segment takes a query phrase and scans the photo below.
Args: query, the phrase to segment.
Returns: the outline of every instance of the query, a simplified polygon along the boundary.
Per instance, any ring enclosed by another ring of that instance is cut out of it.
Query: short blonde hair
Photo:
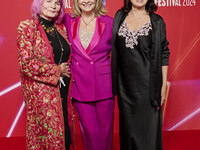
[[[94,10],[95,12],[95,16],[97,16],[106,15],[104,14],[108,11],[104,8],[103,4],[103,0],[96,0],[96,5]],[[76,17],[81,16],[82,13],[78,3],[78,0],[73,0],[73,8],[71,14],[72,12],[72,17]]]

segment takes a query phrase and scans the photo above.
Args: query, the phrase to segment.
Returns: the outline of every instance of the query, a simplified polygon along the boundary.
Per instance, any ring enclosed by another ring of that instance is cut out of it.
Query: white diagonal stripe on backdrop
[[[14,120],[10,129],[9,130],[9,131],[6,137],[10,137],[11,136],[14,129],[21,115],[25,105],[25,103],[23,102]]]
[[[181,120],[170,128],[167,130],[170,131],[175,130],[177,128],[192,118],[199,113],[200,113],[200,108],[199,108],[193,112]]]
[[[2,91],[0,91],[0,96],[1,96],[19,87],[20,85],[21,87],[21,83],[19,82],[15,83],[17,84],[12,85],[4,90]]]

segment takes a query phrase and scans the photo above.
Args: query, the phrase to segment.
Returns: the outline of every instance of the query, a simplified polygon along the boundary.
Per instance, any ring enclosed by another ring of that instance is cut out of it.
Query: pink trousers
[[[106,100],[91,102],[81,102],[74,100],[73,103],[77,112],[79,120],[80,127],[83,141],[84,147],[85,150],[111,150],[112,148],[112,144],[113,126],[113,122],[114,104],[114,100],[112,99],[106,99]]]

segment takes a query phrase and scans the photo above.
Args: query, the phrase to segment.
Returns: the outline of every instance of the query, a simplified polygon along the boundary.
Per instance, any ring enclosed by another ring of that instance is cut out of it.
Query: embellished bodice
[[[80,30],[79,33],[79,35],[81,43],[85,50],[86,50],[90,43],[92,39],[94,32],[95,31],[86,32],[88,31]]]
[[[152,28],[151,24],[150,22],[146,23],[143,25],[142,25],[140,29],[136,31],[130,31],[126,22],[123,22],[120,27],[119,30],[118,35],[121,36],[125,37],[125,43],[126,47],[128,47],[132,49],[134,49],[134,46],[137,45],[138,45],[138,37],[141,36],[147,36],[149,32]]]

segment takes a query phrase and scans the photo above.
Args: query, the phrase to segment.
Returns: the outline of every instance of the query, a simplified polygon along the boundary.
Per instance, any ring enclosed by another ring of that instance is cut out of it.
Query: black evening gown
[[[118,56],[117,60],[118,70],[117,74],[118,78],[118,100],[120,119],[120,150],[162,150],[161,121],[161,110],[157,110],[151,105],[150,100],[150,56],[152,37],[152,30],[150,22],[144,25],[137,31],[130,31],[126,23],[124,21],[121,25],[116,38],[116,45]]]
[[[51,45],[53,50],[54,58],[54,63],[59,64],[60,61],[60,64],[64,62],[67,62],[68,59],[70,54],[70,47],[67,41],[63,38],[59,32],[55,29],[52,33],[48,33],[45,29],[46,34]],[[66,150],[69,150],[70,148],[71,140],[70,127],[69,129],[68,119],[67,102],[68,91],[69,87],[70,80],[68,77],[64,77],[63,79],[65,84],[65,87],[64,85],[60,83],[60,95],[61,93],[63,111],[65,127],[65,142]],[[44,25],[47,28],[51,29],[54,24],[54,22],[48,21],[41,17],[39,17],[40,23]],[[64,49],[63,55],[61,58],[61,52],[62,54],[61,47],[61,43]],[[56,31],[57,33],[57,34],[55,33]]]

